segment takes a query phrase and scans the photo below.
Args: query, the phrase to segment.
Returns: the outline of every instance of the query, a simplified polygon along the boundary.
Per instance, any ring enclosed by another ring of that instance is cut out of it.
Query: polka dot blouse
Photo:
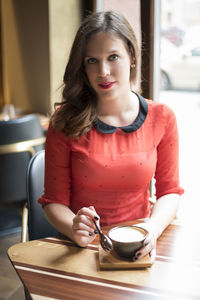
[[[93,205],[101,219],[101,225],[108,225],[131,220],[148,217],[150,213],[149,192],[149,185],[154,175],[156,182],[156,199],[166,194],[172,193],[183,194],[183,189],[179,186],[178,145],[178,136],[176,119],[172,110],[166,105],[148,100],[138,95],[140,103],[140,111],[136,120],[128,126],[120,127],[114,127],[97,120],[91,130],[85,135],[81,137],[76,141],[64,135],[62,132],[54,130],[50,124],[47,135],[45,162],[45,187],[44,194],[37,200],[44,206],[49,203],[59,203],[68,206],[75,214],[81,207]]]

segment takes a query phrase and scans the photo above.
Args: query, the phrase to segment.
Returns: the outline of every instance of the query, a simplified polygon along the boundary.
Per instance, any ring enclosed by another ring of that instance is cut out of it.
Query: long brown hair
[[[136,72],[138,61],[138,48],[135,34],[131,26],[122,14],[116,11],[108,11],[104,12],[100,12],[89,15],[83,22],[79,28],[75,37],[71,50],[68,62],[65,71],[63,80],[64,84],[63,93],[62,92],[63,100],[59,103],[55,103],[55,108],[60,105],[60,108],[56,110],[52,118],[52,126],[56,129],[63,131],[68,136],[76,138],[81,136],[90,130],[94,121],[97,117],[97,99],[94,91],[88,81],[84,66],[84,60],[86,44],[91,35],[98,32],[108,32],[119,36],[124,41],[134,60],[135,67],[130,69],[130,84],[134,83],[136,76]]]

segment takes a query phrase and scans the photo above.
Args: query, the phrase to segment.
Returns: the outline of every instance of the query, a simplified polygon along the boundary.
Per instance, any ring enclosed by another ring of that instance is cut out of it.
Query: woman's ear
[[[132,69],[135,68],[136,64],[135,63],[135,58],[133,57],[131,57],[131,65],[130,66]]]
[[[135,68],[136,64],[135,66],[135,63],[131,63],[131,67],[132,69]]]
[[[130,53],[129,51],[130,57],[130,61],[131,65],[130,63],[131,68],[134,68],[135,66],[135,57],[133,51],[132,47],[131,49],[130,47]]]

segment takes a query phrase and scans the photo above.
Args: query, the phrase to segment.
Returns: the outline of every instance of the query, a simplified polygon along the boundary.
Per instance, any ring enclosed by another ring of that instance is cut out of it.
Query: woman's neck
[[[99,103],[98,104],[98,115],[99,119],[106,123],[117,127],[126,126],[132,123],[137,118],[139,111],[139,100],[136,94],[135,94],[130,91],[130,92],[127,96],[120,99],[106,100],[100,99]]]

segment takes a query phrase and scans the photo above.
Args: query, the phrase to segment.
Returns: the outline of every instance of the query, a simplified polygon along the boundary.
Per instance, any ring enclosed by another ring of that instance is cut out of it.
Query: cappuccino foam
[[[110,232],[109,234],[110,238],[116,241],[121,242],[130,242],[141,241],[144,237],[145,234],[140,231],[140,230],[133,227],[122,227],[115,229]]]

